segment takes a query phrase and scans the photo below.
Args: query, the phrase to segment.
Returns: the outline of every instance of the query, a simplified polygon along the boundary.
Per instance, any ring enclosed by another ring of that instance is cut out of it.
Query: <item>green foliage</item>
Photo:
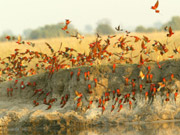
[[[114,34],[115,32],[115,31],[109,24],[105,23],[102,23],[98,24],[98,25],[96,29],[96,32],[100,34],[105,35]]]
[[[4,31],[3,31],[2,35],[0,37],[0,41],[6,41],[8,40],[4,37],[9,36],[15,36],[11,30],[6,30]]]
[[[142,26],[137,26],[135,30],[137,32],[145,32],[146,30],[146,28]]]
[[[165,23],[162,27],[163,30],[165,26],[169,26],[167,27],[171,26],[173,30],[180,30],[180,16],[176,16],[172,17],[172,18],[169,22]]]
[[[26,38],[28,39],[32,39],[47,38],[61,37],[65,37],[70,35],[68,34],[60,28],[63,28],[64,26],[64,24],[57,24],[55,25],[46,25],[43,27],[41,27],[31,31],[27,36]],[[72,33],[76,31],[73,27],[72,25],[68,25],[68,30],[71,34]]]
[[[151,27],[147,28],[146,30],[147,34],[149,32],[154,32],[158,31],[158,29]]]
[[[152,27],[146,28],[142,26],[137,26],[139,27],[136,27],[135,31],[138,32],[142,32],[146,33],[158,31],[158,29]]]
[[[173,30],[180,30],[180,16],[173,16],[175,17],[171,17],[173,18],[168,22],[163,25],[162,26],[160,29],[155,28],[151,27],[150,28],[146,28],[142,26],[140,26],[136,27],[135,31],[138,32],[143,32],[147,33],[148,32],[152,32],[164,30],[164,27],[168,26],[169,28],[171,26]]]

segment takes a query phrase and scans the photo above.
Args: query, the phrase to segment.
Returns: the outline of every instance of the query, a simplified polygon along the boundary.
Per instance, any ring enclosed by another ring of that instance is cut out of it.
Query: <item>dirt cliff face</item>
[[[77,79],[78,68],[67,69],[54,73],[52,77],[50,78],[47,73],[40,74],[25,78],[18,79],[18,83],[15,85],[15,80],[1,83],[0,86],[0,125],[7,127],[14,124],[23,127],[32,127],[36,128],[40,127],[53,128],[61,127],[62,128],[72,127],[81,128],[88,126],[103,125],[118,125],[119,123],[130,122],[150,122],[160,120],[167,120],[180,119],[180,99],[178,94],[176,101],[175,100],[174,94],[180,90],[180,61],[165,61],[159,64],[163,64],[161,70],[156,63],[150,63],[147,65],[139,68],[137,65],[116,65],[115,73],[112,73],[112,65],[103,65],[91,67],[81,67],[79,82]],[[142,80],[139,76],[139,72],[143,72],[145,75],[148,71],[146,67],[151,66],[151,73],[153,76],[152,83],[148,83],[146,77]],[[153,83],[158,90],[159,86],[158,83],[162,81],[164,76],[166,79],[166,85],[154,94],[150,89],[151,84]],[[104,103],[105,110],[102,115],[102,107],[98,107],[99,103],[99,99],[103,96],[105,100],[105,93],[110,93],[109,100]],[[82,94],[80,105],[76,110],[77,100],[73,99],[77,96],[75,90]],[[61,104],[60,106],[61,98],[66,95],[68,95],[68,99],[63,108]],[[50,104],[44,104],[44,97],[48,102],[52,99],[58,99],[51,103],[51,108],[47,109]],[[113,101],[113,91],[118,89],[120,89],[121,96],[119,98],[116,93]],[[25,88],[20,88],[22,80],[24,84],[36,82],[36,85],[25,85]],[[90,79],[85,80],[84,75],[86,71],[90,71]],[[43,93],[42,95],[34,94],[36,89],[42,89]],[[122,99],[123,108],[118,113],[119,107],[119,99]],[[13,88],[12,96],[7,92],[7,88]],[[125,77],[129,77],[129,85],[125,85]],[[134,79],[135,87],[132,89],[131,80]],[[88,88],[88,84],[90,84],[92,93],[90,95]],[[139,84],[143,84],[142,92],[140,92]],[[123,97],[130,93],[130,97],[126,99]],[[87,109],[90,101],[93,101],[89,109]],[[174,78],[170,81],[172,72],[174,74]],[[166,101],[168,91],[169,93],[169,101]],[[70,74],[71,70],[74,73],[72,79]],[[146,100],[145,96],[145,92],[149,92]],[[112,105],[115,105],[114,110],[111,113]],[[97,80],[97,85],[95,88],[95,77]],[[118,102],[115,104],[115,99],[118,97]],[[129,100],[132,102],[130,110]],[[131,95],[134,90],[135,96]],[[36,101],[37,105],[32,101]],[[45,95],[49,92],[48,96]]]

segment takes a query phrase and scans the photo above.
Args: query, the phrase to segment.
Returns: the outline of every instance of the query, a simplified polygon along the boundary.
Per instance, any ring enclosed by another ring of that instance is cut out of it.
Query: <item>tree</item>
[[[31,29],[27,29],[23,31],[23,37],[26,39],[29,37],[32,31]]]
[[[116,33],[115,32],[115,30],[108,24],[102,24],[102,23],[98,25],[96,29],[96,32],[100,34],[107,35]]]
[[[171,26],[172,28],[172,29],[176,30],[180,30],[180,16],[176,16],[172,17],[172,18],[169,22],[165,23],[162,27],[162,29],[166,26]]]
[[[57,23],[59,24],[51,25],[46,25],[42,27],[36,28],[38,29],[33,30],[29,33],[28,37],[25,38],[29,39],[33,39],[46,38],[61,37],[65,37],[70,35],[68,34],[60,28],[63,28],[64,26],[64,24]],[[68,25],[68,29],[69,33],[72,33],[76,31],[76,30],[72,25]]]
[[[137,32],[146,32],[146,28],[142,26],[137,26],[135,30]]]
[[[155,22],[153,26],[157,29],[160,29],[161,28],[163,24],[159,21]]]
[[[86,25],[85,27],[85,31],[88,33],[92,33],[93,28],[92,27],[91,25]]]
[[[0,37],[0,41],[6,41],[8,40],[4,37],[9,36],[14,36],[13,32],[10,30],[7,30],[3,31],[2,35]]]
[[[146,29],[147,34],[149,32],[153,32],[157,31],[157,29],[152,27],[150,27]]]

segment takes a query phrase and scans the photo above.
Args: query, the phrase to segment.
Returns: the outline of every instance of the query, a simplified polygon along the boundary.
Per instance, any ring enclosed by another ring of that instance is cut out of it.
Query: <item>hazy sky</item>
[[[73,25],[80,30],[84,30],[85,25],[88,24],[92,25],[94,29],[100,19],[106,18],[110,20],[113,27],[117,26],[119,24],[126,28],[130,29],[138,25],[151,26],[155,23],[159,21],[163,23],[171,19],[171,17],[176,15],[180,16],[180,0],[159,0],[160,4],[159,5],[160,14],[155,13],[154,11],[150,9],[152,5],[154,5],[157,0],[0,0],[0,35],[4,31],[8,29],[12,30],[16,34],[22,34],[23,30],[29,28],[33,29],[46,24],[55,24],[63,21],[66,19],[71,19]]]

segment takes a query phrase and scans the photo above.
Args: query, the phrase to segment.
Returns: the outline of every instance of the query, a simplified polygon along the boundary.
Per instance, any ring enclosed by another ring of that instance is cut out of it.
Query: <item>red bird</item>
[[[18,82],[18,80],[15,80],[14,87]]]
[[[10,40],[12,38],[9,36],[4,37],[8,40]]]
[[[25,85],[23,81],[22,81],[20,85],[21,90],[22,89],[25,89]]]
[[[148,66],[148,73],[146,74],[149,74],[151,70],[151,68],[152,67]]]
[[[159,1],[157,0],[157,1],[154,6],[151,7],[151,9],[156,10],[157,9],[159,5]]]
[[[10,88],[10,95],[12,98],[13,89],[14,88]]]
[[[120,104],[118,112],[121,110],[122,110],[123,106],[124,105]]]
[[[80,79],[79,77],[80,75],[80,71],[82,70],[78,69],[77,77],[77,81],[81,80]]]
[[[104,104],[102,107],[102,115],[104,113],[105,109]]]
[[[84,73],[85,81],[87,80],[87,72]]]
[[[133,91],[132,94],[133,97],[131,98],[135,101],[136,100],[135,97],[135,91]]]
[[[120,97],[121,96],[120,89],[117,89],[117,97]]]
[[[113,71],[111,72],[115,73],[116,64],[113,64]]]
[[[119,99],[119,104],[118,102],[119,106],[122,102],[122,99]]]
[[[167,37],[171,37],[174,33],[173,34],[172,29],[173,28],[169,27],[169,34],[168,32]]]
[[[68,101],[69,97],[69,95],[67,93],[65,96],[65,100]]]
[[[115,90],[113,90],[113,99],[112,97],[113,101],[115,97]]]
[[[132,108],[132,103],[133,102],[129,101],[129,105],[130,111]]]
[[[50,104],[46,110],[47,110],[51,109],[52,105]]]
[[[118,101],[118,97],[116,97],[114,105],[116,105],[117,101]]]
[[[111,112],[114,110],[115,106],[113,105],[112,104]]]
[[[135,42],[137,42],[142,39],[138,38],[140,37],[135,36],[131,36],[129,37],[134,37],[135,39],[134,43]]]
[[[71,80],[74,73],[72,70],[70,73]]]
[[[174,77],[174,74],[171,74],[171,79],[168,81],[172,81]]]
[[[153,74],[150,74],[150,83],[152,83]]]
[[[142,93],[143,85],[141,84],[139,85],[140,91],[140,93]]]
[[[97,85],[97,79],[95,77],[94,81],[95,83],[95,88]]]
[[[147,73],[146,78],[147,79],[146,83],[149,83],[149,75]]]
[[[34,107],[39,105],[38,101],[37,103],[36,100],[33,101]]]
[[[66,19],[66,25],[70,24],[71,20],[70,22],[69,19]]]
[[[89,104],[87,108],[88,109],[90,109],[90,105],[91,106],[93,102],[92,99],[89,103]]]
[[[62,28],[61,29],[65,31],[66,31],[68,27],[68,25],[66,25]]]
[[[87,72],[88,80],[90,80],[90,72],[89,71]]]
[[[145,95],[145,100],[147,100],[148,96],[148,92],[146,92]]]
[[[91,84],[88,84],[88,92],[91,94],[92,93],[91,88]]]
[[[169,101],[169,92],[167,92],[166,97],[166,99],[164,100]]]
[[[148,37],[144,36],[143,35],[143,40],[147,43],[151,42],[150,41]]]
[[[166,80],[164,76],[162,80],[165,84],[166,82]]]
[[[157,1],[154,6],[151,7],[151,9],[155,10],[156,14],[157,13],[161,12],[158,10],[157,9],[159,5],[159,1],[157,0]]]
[[[101,107],[102,101],[101,97],[99,100],[99,104],[98,107]]]
[[[162,66],[166,63],[164,63],[160,65],[159,62],[157,62],[158,68],[162,69]]]
[[[178,95],[178,91],[177,89],[174,95],[174,99],[176,102],[176,99]]]
[[[127,78],[125,78],[125,84],[126,86],[130,84],[128,84],[129,79]]]

